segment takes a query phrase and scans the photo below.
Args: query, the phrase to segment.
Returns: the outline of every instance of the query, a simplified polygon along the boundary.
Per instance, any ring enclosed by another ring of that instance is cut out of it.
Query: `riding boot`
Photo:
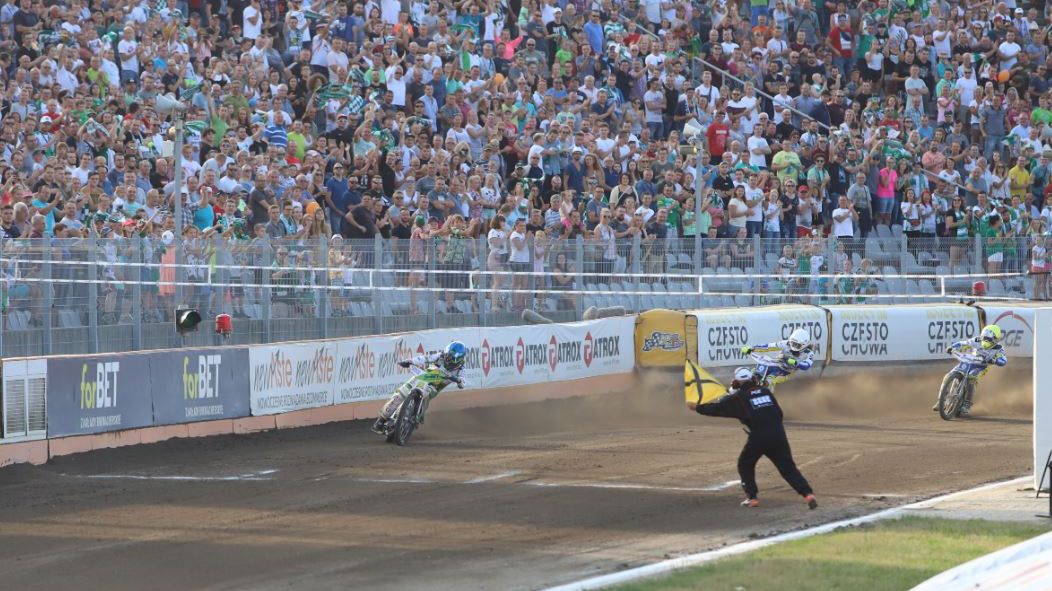
[[[371,428],[374,433],[383,434],[385,429],[387,420],[383,416],[379,416],[376,420]]]

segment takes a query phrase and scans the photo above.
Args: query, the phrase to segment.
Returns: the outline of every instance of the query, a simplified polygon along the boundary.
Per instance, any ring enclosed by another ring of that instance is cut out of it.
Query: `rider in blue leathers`
[[[805,329],[799,328],[793,331],[788,339],[757,346],[747,346],[742,348],[742,353],[746,355],[753,353],[763,354],[780,361],[777,365],[767,367],[767,384],[771,387],[787,380],[791,374],[798,370],[808,371],[813,365],[813,352],[809,333]]]
[[[424,355],[416,355],[412,359],[399,361],[399,365],[404,368],[415,366],[425,370],[430,366],[436,366],[442,370],[444,377],[440,384],[435,384],[435,390],[440,391],[447,386],[455,383],[461,389],[464,385],[464,380],[460,375],[465,365],[467,354],[467,349],[464,344],[458,341],[452,341],[443,351]],[[387,422],[396,409],[401,405],[402,401],[412,390],[404,383],[395,392],[382,409],[372,428],[375,433],[383,433]]]
[[[947,349],[947,355],[964,349],[982,361],[985,366],[994,365],[1001,367],[1006,367],[1008,360],[1001,342],[1003,334],[999,326],[994,324],[985,326],[977,337],[956,342]],[[962,402],[960,414],[964,415],[968,414],[973,403],[974,388],[970,388],[966,399]],[[976,380],[987,372],[988,368],[976,376]],[[932,410],[937,412],[939,405],[937,400]]]

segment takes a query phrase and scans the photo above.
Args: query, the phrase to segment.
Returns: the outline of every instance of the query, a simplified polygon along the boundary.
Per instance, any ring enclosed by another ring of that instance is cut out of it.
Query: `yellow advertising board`
[[[636,357],[638,366],[645,368],[680,368],[687,359],[696,359],[697,327],[696,318],[683,312],[664,309],[652,309],[637,315],[635,333]]]

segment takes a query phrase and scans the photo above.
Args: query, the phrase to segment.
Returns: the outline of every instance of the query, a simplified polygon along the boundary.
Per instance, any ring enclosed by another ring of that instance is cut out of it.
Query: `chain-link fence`
[[[1021,299],[1047,297],[1048,274],[1029,274],[1028,258],[1038,238],[943,238],[877,234],[865,238],[642,238],[638,235],[612,239],[535,240],[516,237],[509,242],[459,236],[397,240],[266,240],[234,241],[215,238],[166,243],[158,239],[87,239],[4,241],[0,246],[0,301],[4,310],[0,347],[3,357],[147,349],[215,343],[209,327],[181,338],[174,329],[173,314],[177,307],[196,308],[207,321],[222,312],[234,316],[235,330],[229,342],[243,344],[387,333],[460,326],[501,326],[521,323],[523,310],[533,310],[555,321],[579,320],[588,308],[623,307],[630,312],[659,308],[685,309],[791,303],[910,303],[948,301],[966,297]]]

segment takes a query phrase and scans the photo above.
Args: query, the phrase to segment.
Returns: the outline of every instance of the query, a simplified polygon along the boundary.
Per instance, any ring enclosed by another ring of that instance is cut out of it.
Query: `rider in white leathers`
[[[813,365],[813,352],[809,333],[805,329],[799,328],[793,331],[788,339],[761,345],[742,347],[742,353],[746,355],[753,353],[765,355],[780,361],[778,365],[769,366],[767,370],[767,383],[772,386],[787,380],[791,374],[798,370],[808,371]]]
[[[415,366],[425,371],[431,366],[439,368],[443,374],[443,379],[437,383],[432,382],[436,394],[446,387],[451,384],[457,384],[458,388],[463,388],[464,382],[460,374],[464,367],[468,349],[461,343],[455,340],[447,346],[444,351],[435,353],[415,356],[409,360],[399,361],[399,365],[404,368]],[[372,428],[374,432],[383,433],[387,422],[405,398],[411,394],[414,385],[411,379],[400,386],[384,406]],[[430,400],[426,398],[423,403],[426,407]]]

